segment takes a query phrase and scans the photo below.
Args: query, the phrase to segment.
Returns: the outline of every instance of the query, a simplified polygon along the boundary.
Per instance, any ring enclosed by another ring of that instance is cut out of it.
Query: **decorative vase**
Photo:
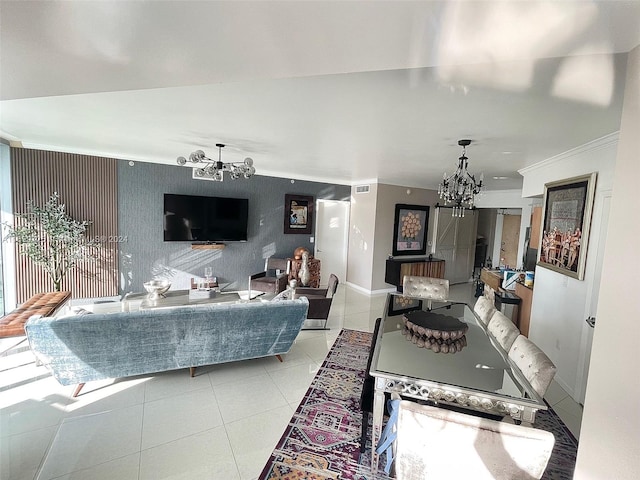
[[[299,273],[299,278],[301,283],[305,287],[309,285],[311,276],[308,263],[309,259],[309,253],[310,252],[306,251],[302,253],[302,258],[301,267]]]

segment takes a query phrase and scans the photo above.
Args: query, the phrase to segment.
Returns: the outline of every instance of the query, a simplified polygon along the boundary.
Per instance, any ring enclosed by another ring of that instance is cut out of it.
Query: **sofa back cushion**
[[[30,320],[25,327],[31,348],[41,361],[50,367],[55,377],[63,386],[107,378],[123,377],[274,355],[288,352],[307,315],[309,301],[305,299],[275,302],[228,303],[117,313],[85,315],[57,318],[44,317]]]

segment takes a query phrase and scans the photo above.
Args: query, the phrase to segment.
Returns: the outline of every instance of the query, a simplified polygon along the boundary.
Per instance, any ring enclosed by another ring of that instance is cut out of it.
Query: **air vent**
[[[357,185],[355,188],[355,192],[356,194],[360,194],[369,193],[370,189],[370,185],[366,184],[368,185]]]

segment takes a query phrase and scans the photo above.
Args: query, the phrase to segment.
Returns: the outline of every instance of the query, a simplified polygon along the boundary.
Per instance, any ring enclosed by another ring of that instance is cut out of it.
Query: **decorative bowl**
[[[168,291],[171,286],[171,282],[164,280],[150,280],[152,281],[145,282],[144,285],[145,288],[149,294],[149,298],[157,298],[164,297],[164,293]]]

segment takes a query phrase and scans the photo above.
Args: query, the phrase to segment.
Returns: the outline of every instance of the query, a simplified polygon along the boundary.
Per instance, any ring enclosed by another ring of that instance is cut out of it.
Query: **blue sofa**
[[[89,381],[153,373],[190,367],[192,377],[195,373],[195,367],[275,355],[282,362],[280,354],[287,353],[305,321],[308,310],[307,298],[270,302],[224,303],[130,312],[76,315],[59,318],[33,317],[26,323],[25,330],[31,349],[39,360],[50,368],[57,381],[63,385],[79,385],[72,396],[77,396],[84,384]]]

